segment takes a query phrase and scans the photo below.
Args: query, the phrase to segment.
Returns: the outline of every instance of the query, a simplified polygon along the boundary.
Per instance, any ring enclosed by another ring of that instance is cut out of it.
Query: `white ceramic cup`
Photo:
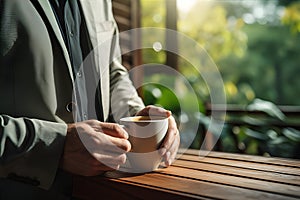
[[[168,117],[150,116],[134,116],[136,117],[131,117],[121,118],[120,122],[128,133],[130,142],[132,147],[131,151],[127,153],[127,157],[129,161],[130,165],[130,172],[140,173],[149,172],[154,170],[158,168],[162,158],[158,151],[159,148],[167,132],[168,126]]]

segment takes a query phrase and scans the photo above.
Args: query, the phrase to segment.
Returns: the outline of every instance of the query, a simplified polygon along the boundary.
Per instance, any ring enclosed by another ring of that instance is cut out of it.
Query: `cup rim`
[[[154,122],[160,122],[165,120],[169,118],[168,117],[158,116],[133,116],[129,117],[125,117],[120,119],[120,121],[125,122],[133,122],[137,123],[142,122],[149,122],[147,123]],[[133,119],[136,118],[139,120],[135,121],[131,119]],[[146,119],[140,119],[142,118],[148,118]]]

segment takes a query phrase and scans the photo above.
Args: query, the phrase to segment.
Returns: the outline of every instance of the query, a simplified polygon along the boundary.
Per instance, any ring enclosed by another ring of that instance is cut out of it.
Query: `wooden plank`
[[[131,23],[129,19],[119,16],[115,16],[116,21],[117,21],[119,26],[123,26],[128,28],[124,29],[122,30],[129,30],[131,27]]]
[[[131,15],[130,10],[126,11],[120,10],[117,9],[119,8],[115,8],[114,7],[113,12],[117,14],[114,16],[121,16],[121,17],[130,19]]]
[[[168,200],[181,199],[179,200],[198,199],[210,199],[212,198],[207,198],[195,195],[183,194],[179,192],[163,189],[158,189],[154,187],[148,186],[150,187],[142,187],[138,184],[131,183],[129,184],[125,182],[120,182],[108,180],[103,177],[87,177],[77,176],[74,178],[73,189],[73,197],[75,197],[84,200],[107,199],[114,200],[130,200],[137,199],[152,200],[158,197],[161,199]]]
[[[163,174],[155,173],[150,173],[139,176],[135,176],[120,178],[115,178],[109,179],[106,181],[119,182],[130,184],[136,184],[136,191],[138,191],[139,187],[156,187],[156,191],[162,189],[180,192],[181,194],[192,195],[197,195],[201,197],[213,198],[222,199],[259,199],[270,199],[274,200],[279,199],[298,199],[293,197],[265,192],[256,190],[248,189],[226,185],[209,182],[198,180],[197,181],[180,177],[172,176]]]
[[[115,0],[113,0],[112,3],[113,12],[114,16],[119,16],[124,17],[128,19],[132,18],[131,17],[131,2],[129,1],[124,1],[124,0],[119,2]]]
[[[280,165],[285,166],[295,167],[300,168],[300,160],[283,158],[273,157],[267,157],[251,155],[238,154],[234,153],[230,153],[218,152],[214,151],[208,152],[203,151],[204,153],[208,153],[208,157],[217,158],[224,158],[234,160],[238,160],[250,162],[254,162],[263,163]],[[199,156],[199,150],[191,149],[189,149],[185,151],[181,149],[179,152],[180,153],[186,152],[184,153],[186,154]]]
[[[131,11],[130,7],[124,7],[124,10],[122,7],[120,10],[120,8],[113,5],[113,12],[115,15],[124,17],[129,19],[131,18],[131,14],[130,9]]]
[[[115,5],[122,6],[126,5],[124,6],[130,6],[131,5],[131,1],[133,0],[112,0],[112,3]]]
[[[251,162],[236,159],[217,157],[209,157],[201,158],[191,153],[188,155],[183,155],[174,164],[174,166],[151,173],[141,175],[116,172],[111,172],[107,173],[110,178],[100,177],[93,177],[84,180],[88,181],[77,184],[77,198],[89,196],[83,199],[95,199],[102,197],[112,199],[170,199],[267,199],[300,199],[300,181],[299,169],[291,166],[279,166],[274,163],[270,164]]]
[[[214,164],[219,165],[236,167],[240,168],[257,170],[269,172],[273,172],[285,174],[292,175],[300,176],[300,169],[298,168],[291,167],[287,166],[280,166],[273,164],[268,164],[249,162],[241,161],[218,158],[205,157],[203,158],[198,156],[190,155],[181,155],[179,159],[182,160],[192,161],[197,162]]]
[[[300,198],[300,186],[295,186],[278,183],[271,182],[240,177],[230,175],[226,175],[218,173],[201,171],[202,170],[195,170],[183,168],[175,167],[170,167],[157,172],[166,175],[172,175],[178,177],[186,178],[195,180],[200,181],[205,181],[225,185],[244,188],[248,189],[252,189],[257,191],[261,191],[284,195],[293,197]]]
[[[119,2],[113,1],[112,4],[112,8],[119,11],[126,13],[126,12],[129,13],[130,13],[130,3],[128,4],[125,3],[127,2]]]
[[[195,162],[191,162],[182,160],[178,160],[172,165],[183,168],[195,169],[203,171],[212,172],[228,175],[231,175],[241,177],[250,178],[259,180],[263,180],[273,182],[281,183],[291,185],[295,185],[300,186],[300,176],[297,176],[282,174],[272,172],[268,172],[262,171],[239,168],[228,166],[216,165],[205,163]]]

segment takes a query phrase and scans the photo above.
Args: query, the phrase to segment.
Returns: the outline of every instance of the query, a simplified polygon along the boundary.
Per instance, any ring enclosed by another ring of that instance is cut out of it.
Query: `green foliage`
[[[242,1],[227,2],[213,1],[198,1],[188,13],[179,13],[178,29],[198,42],[208,53],[216,63],[222,75],[225,85],[227,99],[228,103],[235,104],[247,104],[255,98],[260,98],[268,100],[278,104],[299,105],[300,94],[294,91],[300,91],[300,79],[298,79],[300,58],[298,55],[300,51],[300,34],[294,35],[290,34],[289,28],[282,24],[274,24],[270,18],[276,19],[278,11],[275,6],[284,5],[290,6],[285,9],[285,13],[293,13],[288,15],[284,15],[282,20],[297,24],[299,20],[299,1],[256,1],[261,3],[256,5],[260,9],[265,9],[267,13],[269,8],[272,8],[273,15],[268,15],[268,19],[270,23],[265,22],[263,23],[258,19],[254,24],[245,24],[243,20],[244,14],[250,14],[256,10]],[[143,16],[142,25],[145,27],[164,27],[165,15],[165,2],[161,0],[142,0],[142,12]],[[179,59],[179,69],[193,84],[195,91],[199,92],[198,96],[204,101],[209,100],[209,93],[207,89],[206,84],[200,77],[195,77],[196,72],[193,71],[193,67],[183,59]],[[152,48],[143,50],[143,59],[145,63],[165,63],[165,51],[156,52]],[[143,43],[150,41],[157,41],[164,45],[164,35],[157,35],[150,33],[146,33],[143,37]],[[193,55],[194,49],[180,41],[180,51]]]
[[[248,110],[253,111],[262,111],[269,115],[269,116],[279,118],[277,119],[284,120],[285,116],[281,111],[281,110],[277,108],[277,107],[274,103],[266,101],[264,101],[260,99],[255,99],[252,104],[250,104],[247,108]]]
[[[288,6],[291,4],[296,3],[294,2],[299,2],[299,0],[278,0],[278,3],[279,5]],[[274,1],[272,0],[267,0],[270,1]]]
[[[278,104],[299,105],[299,93],[294,92],[300,90],[300,79],[298,79],[296,75],[300,73],[298,64],[300,61],[298,54],[300,51],[300,35],[291,35],[287,27],[281,26],[269,26],[257,24],[249,25],[243,29],[247,34],[249,39],[248,44],[248,50],[243,58],[238,58],[235,56],[230,56],[219,62],[220,69],[224,79],[224,82],[232,82],[238,90],[235,94],[228,93],[228,100],[230,103],[245,104],[249,103],[256,97],[268,100]],[[240,88],[244,85],[248,85],[248,91],[242,92]],[[248,95],[249,99],[247,96],[247,92],[253,93],[253,95]]]
[[[151,84],[148,84],[143,86],[143,95],[145,98],[145,104],[148,105],[155,105],[163,107],[166,109],[171,110],[173,113],[178,115],[181,109],[177,96],[168,88],[160,84],[156,84],[155,83]]]
[[[236,116],[238,119],[233,120],[234,116],[227,116],[227,122],[235,122],[239,120],[240,126],[229,123],[226,126],[226,133],[222,135],[221,141],[222,150],[227,151],[259,155],[263,155],[294,158],[300,158],[300,131],[296,129],[288,127],[280,127],[272,126],[270,122],[281,122],[288,121],[288,119],[272,102],[270,102],[257,99],[247,107],[249,111],[261,111],[267,115],[256,115],[252,118],[251,116]],[[299,121],[299,116],[297,120]]]
[[[240,126],[225,124],[220,140],[221,150],[225,151],[296,158],[300,158],[300,134],[298,130],[289,127],[281,128],[270,126],[270,122],[278,121],[283,123],[289,121],[277,108],[276,104],[300,105],[300,80],[298,76],[300,72],[299,64],[300,60],[300,16],[300,0],[261,0],[257,1],[198,1],[189,12],[179,13],[178,30],[192,38],[206,50],[218,67],[223,79],[228,103],[245,105],[249,111],[261,111],[265,113],[264,117],[258,116],[227,116],[226,120],[242,122]],[[145,103],[159,105],[172,110],[178,122],[184,115],[188,120],[184,126],[188,127],[192,123],[200,123],[200,128],[191,148],[200,148],[205,131],[211,119],[204,115],[205,111],[205,103],[210,101],[210,95],[206,84],[195,69],[183,58],[179,58],[179,70],[188,80],[198,98],[198,110],[191,106],[191,92],[187,88],[181,87],[182,96],[162,85],[166,81],[175,85],[176,81],[161,74],[151,77],[147,81],[157,83],[145,85],[144,90]],[[142,0],[143,27],[164,27],[165,17],[165,5],[163,0]],[[145,63],[165,63],[165,51],[157,52],[150,48],[143,51],[143,59]],[[143,44],[153,41],[160,42],[164,46],[164,35],[158,35],[147,33],[143,37]],[[180,51],[194,56],[194,48],[179,40]],[[284,7],[284,16],[280,18],[280,11]],[[245,20],[245,16],[252,17],[252,22]],[[188,129],[183,135],[190,134]],[[260,11],[263,10],[263,16],[259,15]],[[193,57],[197,61],[201,58]],[[265,102],[256,98],[265,99]],[[188,111],[182,114],[182,110]]]
[[[143,27],[147,27],[164,28],[165,26],[165,19],[166,13],[165,6],[165,2],[160,0],[141,0],[142,11],[142,15],[141,26]],[[143,49],[142,54],[144,62],[145,63],[159,63],[163,64],[165,62],[166,56],[164,51],[155,52],[153,48],[149,48],[150,49]],[[149,44],[150,41],[154,41],[160,43],[163,47],[165,44],[164,35],[160,35],[162,34],[157,32],[156,33],[150,32],[144,32],[142,41],[142,46],[150,46],[152,47],[152,44]]]
[[[218,61],[222,58],[232,54],[239,56],[243,56],[245,52],[247,40],[247,36],[245,34],[242,30],[243,24],[244,26],[243,20],[239,19],[231,23],[228,21],[227,14],[226,10],[222,6],[212,3],[208,1],[198,1],[198,2],[189,12],[189,13],[182,16],[178,23],[179,30],[195,40],[204,48],[213,59],[214,61]],[[193,51],[190,47],[181,47],[184,52]]]
[[[293,3],[292,4],[285,8],[285,10],[284,14],[282,18],[282,23],[286,25],[290,26],[292,32],[295,33],[295,34],[300,32],[300,2],[298,1],[297,1]]]
[[[290,128],[286,128],[285,130],[284,128],[282,132],[284,136],[288,138],[292,141],[297,142],[299,143],[300,141],[300,131],[299,131],[295,129]]]
[[[141,0],[142,12],[142,18],[143,20],[141,21],[142,25],[142,27],[150,27],[148,26],[155,27],[164,28],[164,21],[166,14],[165,6],[165,2],[161,0],[150,0],[152,1],[146,0]]]
[[[172,111],[174,115],[179,118],[182,112],[189,113],[189,118],[193,118],[194,114],[200,111],[204,111],[204,107],[203,103],[197,94],[193,93],[196,92],[188,90],[181,80],[176,77],[164,74],[157,74],[146,78],[147,84],[143,86],[143,91],[144,101],[147,106],[151,104],[161,106]]]

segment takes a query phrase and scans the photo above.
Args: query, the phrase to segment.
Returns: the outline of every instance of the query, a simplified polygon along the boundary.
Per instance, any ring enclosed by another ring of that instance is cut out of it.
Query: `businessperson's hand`
[[[124,164],[126,160],[126,152],[130,151],[131,147],[130,143],[128,140],[128,134],[122,127],[117,124],[100,122],[96,120],[90,120],[71,124],[68,125],[66,140],[63,155],[61,159],[61,165],[64,170],[74,174],[86,176],[92,176],[101,174],[106,171],[115,170],[119,168],[121,164]]]
[[[174,162],[180,143],[180,137],[176,122],[171,112],[163,108],[150,105],[146,107],[137,113],[137,115],[146,116],[159,116],[168,117],[168,128],[167,133],[163,142],[161,146],[160,147],[159,151],[163,157],[164,164],[168,167],[169,166]]]

